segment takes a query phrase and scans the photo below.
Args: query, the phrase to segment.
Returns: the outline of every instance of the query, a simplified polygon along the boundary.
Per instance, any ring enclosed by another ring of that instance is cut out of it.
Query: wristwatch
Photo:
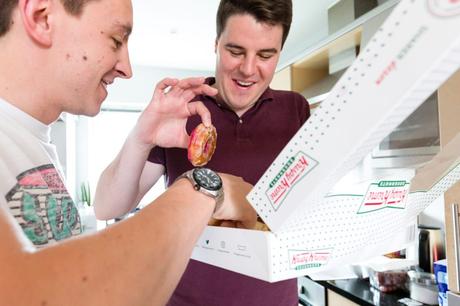
[[[214,212],[218,211],[223,202],[224,198],[223,185],[222,180],[218,174],[211,169],[207,168],[199,167],[201,168],[195,168],[186,172],[177,178],[178,179],[185,177],[191,182],[195,190],[199,191],[204,194],[211,197],[217,202],[215,207]]]

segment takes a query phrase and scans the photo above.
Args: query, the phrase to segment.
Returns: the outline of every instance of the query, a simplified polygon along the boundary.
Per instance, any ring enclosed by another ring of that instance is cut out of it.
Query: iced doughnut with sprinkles
[[[202,122],[193,130],[190,137],[190,141],[188,147],[188,158],[191,163],[196,167],[203,166],[207,164],[211,158],[214,152],[216,147],[217,133],[215,127],[211,125],[207,128]]]

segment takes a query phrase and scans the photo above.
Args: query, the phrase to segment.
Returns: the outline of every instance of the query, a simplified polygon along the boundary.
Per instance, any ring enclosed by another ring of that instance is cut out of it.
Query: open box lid
[[[247,198],[270,229],[275,232],[288,228],[293,216],[307,213],[316,206],[338,180],[354,167],[387,135],[409,115],[451,75],[460,67],[460,33],[454,30],[460,27],[460,2],[427,0],[423,1],[404,0],[400,2],[360,54],[336,84],[326,100],[317,107],[308,120],[280,153],[249,194]]]
[[[450,173],[460,166],[460,132],[454,136],[431,161],[419,169],[417,171],[415,177],[411,180],[410,193],[420,192],[424,192],[433,188],[433,186]]]

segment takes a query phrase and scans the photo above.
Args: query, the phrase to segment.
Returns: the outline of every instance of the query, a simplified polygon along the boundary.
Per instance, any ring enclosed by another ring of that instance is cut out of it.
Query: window
[[[84,138],[86,133],[87,149],[86,163],[87,167],[86,181],[89,181],[93,195],[96,188],[99,177],[102,172],[116,156],[122,147],[128,135],[136,123],[141,110],[117,109],[111,109],[103,109],[99,115],[93,118],[79,118],[83,123],[80,131],[85,130],[84,126],[87,125],[86,132],[80,133],[80,137],[78,137],[77,146]],[[140,206],[145,206],[151,202],[165,190],[163,181],[159,180],[155,185],[144,197],[140,202]],[[77,155],[77,164],[84,167],[85,162],[85,158],[80,158]],[[83,176],[81,172],[79,177]]]

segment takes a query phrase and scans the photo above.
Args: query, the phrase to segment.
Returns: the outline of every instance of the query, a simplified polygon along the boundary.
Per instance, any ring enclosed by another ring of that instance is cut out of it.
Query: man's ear
[[[215,42],[215,48],[214,52],[217,54],[218,43],[218,39],[216,37]]]
[[[52,0],[19,0],[19,8],[20,12],[26,32],[35,42],[45,47],[51,46],[52,41],[51,37],[50,14],[51,10]]]

